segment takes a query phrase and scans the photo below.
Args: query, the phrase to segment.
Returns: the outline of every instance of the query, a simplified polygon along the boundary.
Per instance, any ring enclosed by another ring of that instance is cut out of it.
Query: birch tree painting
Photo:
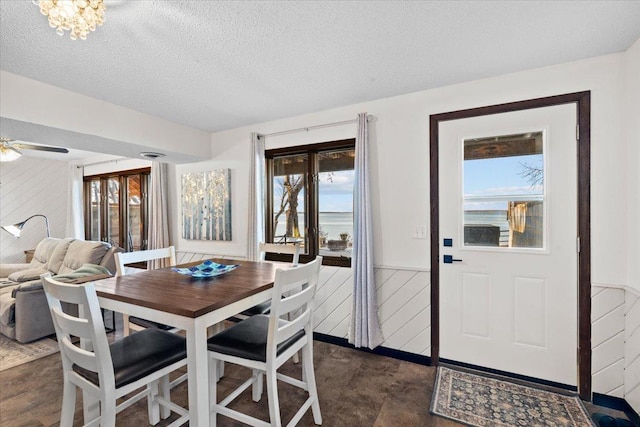
[[[182,190],[183,238],[194,240],[217,240],[228,241],[232,240],[230,186],[231,176],[230,169],[222,169],[213,171],[182,174]]]

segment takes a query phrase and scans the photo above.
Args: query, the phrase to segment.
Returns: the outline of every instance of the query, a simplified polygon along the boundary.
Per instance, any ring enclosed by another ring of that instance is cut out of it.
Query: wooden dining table
[[[212,261],[222,264],[239,264],[236,269],[220,276],[202,279],[197,279],[175,272],[170,268],[143,271],[138,273],[100,280],[95,282],[96,291],[102,308],[130,315],[177,327],[186,331],[188,380],[189,421],[191,426],[209,426],[209,382],[207,344],[207,328],[270,298],[277,268],[287,268],[291,264],[281,263],[212,259]],[[200,260],[177,267],[191,267],[204,262]]]

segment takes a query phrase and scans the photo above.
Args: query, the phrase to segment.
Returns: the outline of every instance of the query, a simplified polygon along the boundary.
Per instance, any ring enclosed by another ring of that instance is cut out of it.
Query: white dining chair
[[[148,262],[158,260],[167,260],[168,266],[172,266],[176,264],[176,256],[174,246],[170,246],[166,248],[129,252],[115,253],[116,269],[116,276],[122,276],[133,273],[138,269],[127,267],[125,265],[140,262]],[[133,316],[123,313],[123,327],[125,336],[129,336],[132,330],[141,330],[147,328],[152,328],[174,332],[180,330],[171,326]]]
[[[63,369],[63,397],[60,426],[67,427],[73,426],[77,386],[101,403],[97,418],[85,421],[85,426],[115,426],[116,414],[142,399],[147,397],[149,422],[154,425],[162,419],[168,418],[172,410],[181,416],[170,425],[177,426],[188,422],[188,411],[172,402],[170,398],[169,373],[186,366],[186,343],[184,337],[156,329],[148,329],[109,344],[103,323],[98,299],[93,281],[82,285],[59,283],[48,273],[40,276],[52,317],[60,350]],[[74,316],[63,311],[61,302],[78,304],[78,316]],[[142,391],[120,403],[116,400],[144,387]],[[79,337],[82,348],[73,342],[71,337]]]
[[[297,266],[299,262],[300,247],[299,243],[289,244],[280,244],[259,242],[260,261],[265,261],[268,253],[281,254],[287,254],[292,255],[292,259],[291,266]],[[271,306],[271,300],[266,301],[256,305],[234,316],[234,318],[242,320],[254,315],[261,314],[269,314]]]
[[[208,339],[211,407],[211,426],[215,426],[217,413],[253,426],[281,426],[277,379],[307,391],[308,398],[287,425],[295,426],[311,406],[314,424],[320,425],[322,421],[315,379],[313,363],[313,342],[312,307],[318,280],[322,257],[318,256],[313,262],[286,270],[278,269],[275,278],[270,315],[255,315],[236,324]],[[217,401],[217,376],[218,360],[244,366],[253,370],[253,375],[219,403]],[[260,401],[263,387],[254,387],[261,384],[263,375],[266,375],[269,413],[269,423],[227,407],[245,390],[253,384],[253,401]],[[299,350],[302,354],[302,369],[304,374],[302,381],[276,372],[279,368]],[[291,320],[281,319],[285,314],[291,314]]]

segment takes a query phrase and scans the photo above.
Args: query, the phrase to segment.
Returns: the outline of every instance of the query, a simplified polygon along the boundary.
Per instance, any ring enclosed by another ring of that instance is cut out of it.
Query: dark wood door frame
[[[581,400],[592,401],[591,372],[591,263],[590,204],[590,91],[585,91],[554,96],[436,114],[430,116],[430,210],[431,240],[430,244],[431,258],[431,356],[432,364],[437,366],[439,362],[440,325],[439,284],[439,167],[438,162],[439,128],[441,122],[553,106],[572,103],[576,104],[578,129],[577,154],[577,204],[579,248],[577,270],[578,278],[578,392]]]

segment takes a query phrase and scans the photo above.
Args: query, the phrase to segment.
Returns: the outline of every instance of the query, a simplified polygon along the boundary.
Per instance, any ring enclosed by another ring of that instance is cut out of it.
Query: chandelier
[[[48,17],[49,24],[52,28],[56,28],[57,35],[63,35],[66,29],[70,31],[70,39],[75,40],[78,38],[86,40],[89,31],[95,31],[96,27],[103,25],[104,19],[104,14],[106,7],[103,0],[38,0],[38,5],[42,14]]]

